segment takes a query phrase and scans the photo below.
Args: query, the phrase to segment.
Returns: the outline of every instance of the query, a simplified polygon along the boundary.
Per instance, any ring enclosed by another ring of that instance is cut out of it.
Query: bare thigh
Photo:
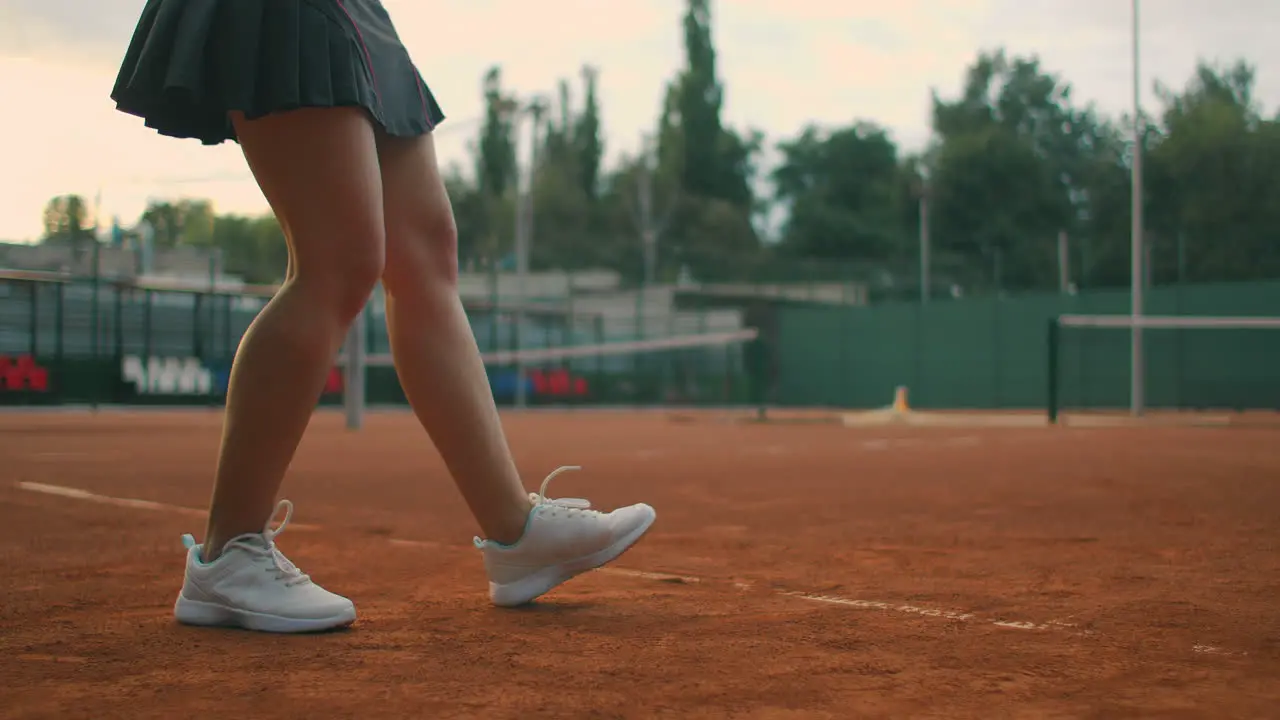
[[[250,121],[235,113],[231,118],[248,164],[285,233],[289,246],[289,279],[313,278],[317,281],[339,282],[344,276],[353,280],[380,275],[385,255],[382,186],[374,128],[364,111],[353,108],[299,109]]]
[[[394,295],[397,290],[425,282],[457,283],[457,250],[456,227],[449,197],[439,169],[432,135],[426,134],[415,138],[403,138],[381,135],[378,139],[378,154],[381,171],[386,234],[386,268],[383,279],[388,292]]]

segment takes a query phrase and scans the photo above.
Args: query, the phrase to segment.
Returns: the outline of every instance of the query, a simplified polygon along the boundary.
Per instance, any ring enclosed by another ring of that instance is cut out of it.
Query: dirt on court
[[[373,414],[360,434],[346,433],[336,413],[317,414],[283,489],[297,510],[279,545],[318,582],[354,599],[361,619],[349,631],[313,636],[275,636],[177,626],[170,615],[183,564],[182,532],[201,533],[221,417],[212,411],[0,414],[0,718],[474,718],[1275,717],[1280,706],[1280,428],[1077,428],[891,427],[674,421],[662,412],[542,412],[507,416],[510,437],[530,489],[559,464],[584,466],[553,481],[551,496],[588,497],[600,507],[644,500],[659,510],[654,531],[610,571],[582,576],[521,610],[490,607],[471,520],[432,447],[406,413]]]

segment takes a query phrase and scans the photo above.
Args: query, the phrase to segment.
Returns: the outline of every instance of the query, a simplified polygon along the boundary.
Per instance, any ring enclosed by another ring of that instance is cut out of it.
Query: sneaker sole
[[[499,607],[514,607],[526,604],[576,576],[609,563],[621,556],[645,535],[656,520],[656,512],[651,514],[641,526],[604,549],[590,555],[546,568],[515,582],[505,584],[489,583],[490,600]]]
[[[188,625],[210,627],[230,627],[270,633],[298,633],[317,632],[345,627],[354,623],[356,616],[354,606],[334,616],[323,618],[291,618],[261,613],[190,599],[180,595],[175,604],[174,613],[178,622]]]

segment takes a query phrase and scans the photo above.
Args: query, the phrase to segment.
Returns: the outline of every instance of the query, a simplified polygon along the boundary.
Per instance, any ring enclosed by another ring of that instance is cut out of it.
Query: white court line
[[[1030,631],[1045,631],[1057,629],[1072,630],[1078,627],[1071,623],[1053,620],[1042,623],[989,619],[984,619],[973,613],[963,611],[921,607],[913,605],[878,601],[850,599],[836,596],[822,595],[790,591],[784,591],[782,594],[814,602],[843,605],[863,609],[871,609],[967,622],[983,623],[1003,628]],[[1080,634],[1091,634],[1088,630]]]
[[[444,546],[441,543],[429,541],[420,541],[395,538],[388,538],[388,542],[393,545],[409,547],[415,547],[429,549],[440,549]]]
[[[779,591],[780,594],[813,602],[834,604],[864,609],[872,609],[889,611],[962,621],[974,620],[976,616],[971,613],[953,610],[930,609],[915,606],[877,601],[851,599],[836,596],[822,595],[793,591]]]
[[[197,509],[146,500],[114,497],[96,494],[80,489],[34,482],[21,481],[15,484],[20,489],[43,494],[113,506],[202,517],[207,517],[207,511]],[[307,530],[316,530],[319,526],[290,522],[290,529]]]
[[[981,438],[974,436],[956,436],[946,438],[935,439],[913,438],[872,438],[862,441],[860,445],[864,450],[873,451],[879,451],[891,449],[924,448],[946,448],[969,447],[975,446],[981,443]]]
[[[41,483],[23,481],[17,483],[17,487],[33,492],[102,504],[138,509],[169,512],[180,514],[206,516],[204,511],[146,500],[112,497],[100,495],[79,489]]]
[[[1219,647],[1197,644],[1192,647],[1192,651],[1197,654],[1220,655],[1229,656],[1233,655],[1238,656],[1248,655],[1244,652],[1232,652]]]
[[[614,567],[600,567],[597,571],[610,574],[648,579],[666,582],[685,583],[700,583],[702,579],[695,577],[645,571]]]
[[[1000,628],[1027,631],[1066,631],[1081,635],[1093,635],[1092,631],[1079,629],[1076,624],[1052,619],[1042,623],[983,618],[974,613],[951,609],[929,608],[907,604],[873,600],[856,599],[830,595],[783,590],[776,590],[778,595],[811,602],[957,621],[985,624]],[[152,501],[105,496],[69,487],[23,481],[16,484],[19,489],[66,498],[128,508],[206,516],[204,511]],[[596,570],[608,574],[684,584],[704,583],[703,578],[614,567],[603,567]],[[1211,655],[1243,655],[1247,653],[1229,651],[1216,646],[1197,644],[1192,647],[1193,653]],[[392,538],[387,538],[390,544],[401,546],[436,549],[441,547],[440,543]],[[315,531],[320,526],[291,523],[290,527]],[[744,592],[752,588],[751,583],[733,582],[735,588]]]

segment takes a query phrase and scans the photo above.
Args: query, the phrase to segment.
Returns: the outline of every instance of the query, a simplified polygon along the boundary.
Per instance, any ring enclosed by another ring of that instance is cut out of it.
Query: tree
[[[1159,84],[1157,90],[1164,108],[1149,162],[1150,188],[1149,241],[1153,246],[1154,279],[1213,281],[1268,277],[1280,274],[1280,244],[1275,229],[1280,223],[1280,212],[1274,199],[1280,196],[1280,135],[1275,122],[1266,120],[1254,96],[1255,70],[1243,61],[1232,66],[1217,67],[1201,63],[1181,94]]]
[[[717,74],[716,52],[712,39],[710,0],[688,0],[683,21],[685,68],[669,86],[659,122],[658,149],[660,166],[677,175],[682,192],[696,197],[724,200],[749,210],[753,198],[750,157],[759,149],[759,138],[752,134],[740,136],[724,127],[721,118],[724,92]]]
[[[1051,287],[1056,279],[1056,239],[1061,230],[1074,234],[1085,230],[1084,219],[1090,216],[1090,197],[1083,178],[1092,171],[1100,130],[1092,109],[1072,106],[1070,84],[1042,69],[1038,58],[1008,58],[1003,51],[981,53],[966,73],[966,84],[959,98],[949,101],[933,96],[933,123],[935,134],[934,167],[929,168],[935,241],[940,250],[970,257],[970,274],[984,285],[1017,288]]]
[[[536,229],[530,262],[534,269],[612,268],[632,282],[645,278],[650,258],[655,278],[668,283],[688,270],[699,280],[859,279],[872,282],[873,298],[891,289],[913,296],[918,275],[921,198],[927,197],[931,232],[931,270],[936,284],[959,283],[968,290],[1057,288],[1059,232],[1069,235],[1072,280],[1085,287],[1125,286],[1130,278],[1132,118],[1106,116],[1074,101],[1071,85],[1032,56],[1009,56],[1002,50],[981,51],[964,71],[964,87],[954,98],[932,97],[932,141],[917,155],[903,156],[886,129],[867,119],[832,128],[806,127],[794,137],[774,141],[782,160],[769,174],[773,190],[761,197],[753,190],[764,134],[726,126],[722,116],[726,88],[719,79],[710,0],[685,0],[681,23],[685,62],[666,86],[653,135],[639,151],[606,167],[599,71],[586,65],[559,82],[558,96],[536,138],[532,186]],[[1141,119],[1146,227],[1154,281],[1224,281],[1280,275],[1280,115],[1266,114],[1255,96],[1255,69],[1248,64],[1202,65],[1179,91],[1157,84],[1161,108]],[[443,173],[459,234],[459,263],[467,269],[510,267],[516,203],[518,103],[503,86],[501,67],[491,67],[483,77],[484,119],[465,169],[454,166]],[[286,247],[274,217],[222,216],[204,199],[156,200],[145,210],[160,249],[183,246],[221,250],[225,268],[256,283],[278,280],[286,267]],[[93,240],[92,220],[83,198],[67,194],[50,200],[44,211],[45,241],[88,247]],[[755,220],[769,209],[785,210],[777,244],[762,242]],[[645,257],[646,239],[655,239],[656,255]]]
[[[722,90],[716,72],[716,55],[711,36],[711,14],[708,0],[688,0],[686,12],[683,20],[686,68],[674,85],[675,100],[674,109],[678,112],[681,144],[681,183],[684,190],[691,195],[709,198],[723,198],[724,194],[718,166],[723,132],[720,115],[723,101]]]
[[[451,203],[457,234],[459,264],[461,268],[475,270],[485,253],[484,241],[490,222],[488,214],[490,204],[477,187],[463,173],[461,169],[455,165],[445,169],[443,176],[446,191]]]
[[[485,103],[485,118],[476,152],[476,169],[478,200],[484,210],[475,214],[472,219],[483,223],[466,229],[482,240],[476,246],[476,252],[490,264],[495,263],[504,250],[512,245],[514,200],[510,196],[516,188],[518,170],[514,139],[516,100],[502,89],[500,67],[491,67],[484,77],[483,92]],[[460,235],[465,228],[459,227]]]
[[[222,252],[222,264],[224,272],[242,277],[246,282],[254,284],[274,284],[283,280],[287,266],[288,250],[283,232],[276,218],[270,214],[254,217],[231,215],[219,215],[214,219],[209,246]]]
[[[600,112],[598,101],[597,84],[599,73],[595,67],[584,66],[581,72],[584,89],[584,107],[576,122],[573,141],[578,159],[578,178],[585,195],[591,202],[597,198],[599,191],[599,181],[604,150],[604,145],[601,137]]]
[[[697,278],[724,274],[727,259],[734,253],[744,253],[752,258],[761,248],[751,220],[756,209],[753,190],[754,158],[763,139],[756,132],[743,136],[725,129],[720,118],[724,94],[717,75],[716,54],[711,35],[710,0],[687,0],[683,24],[686,64],[678,77],[669,85],[659,122],[655,186],[675,187],[674,213],[660,244],[659,267],[666,266],[669,273],[688,267]],[[731,220],[726,213],[731,207],[743,217]],[[711,237],[700,237],[695,233],[710,233]]]
[[[950,139],[941,149],[932,176],[934,189],[932,207],[935,217],[946,219],[936,234],[941,248],[970,257],[985,282],[997,287],[1029,288],[1044,287],[1055,277],[1053,240],[1062,226],[1061,199],[1051,170],[1028,141],[996,125],[980,131]]]
[[[853,259],[885,259],[898,253],[904,244],[903,204],[911,201],[904,195],[896,146],[883,129],[871,123],[863,122],[828,132],[809,126],[796,138],[777,145],[783,159],[772,174],[776,200],[790,209],[779,246],[788,254],[807,257]]]
[[[495,66],[489,69],[484,77],[483,92],[485,103],[485,119],[481,132],[477,156],[477,176],[479,189],[488,197],[501,197],[515,184],[517,177],[517,168],[514,135],[516,100],[502,90],[501,69]]]
[[[63,244],[71,246],[76,254],[80,255],[88,245],[94,241],[93,231],[89,219],[89,211],[83,198],[78,195],[71,194],[58,196],[48,201],[43,212],[44,235],[41,242]]]
[[[1099,120],[1093,137],[1090,156],[1081,171],[1080,181],[1085,209],[1082,213],[1080,226],[1073,239],[1071,260],[1076,269],[1073,273],[1077,283],[1081,288],[1116,287],[1130,283],[1130,244],[1132,209],[1131,190],[1132,143],[1120,123]],[[1151,137],[1154,133],[1148,132],[1143,137]],[[1148,182],[1153,179],[1148,171]],[[1131,122],[1124,124],[1132,128]]]
[[[182,245],[198,247],[211,247],[215,216],[214,208],[209,201],[201,199],[180,199],[175,201],[161,200],[150,202],[143,214],[142,219],[150,222],[155,231],[155,244],[157,248],[172,248]]]

